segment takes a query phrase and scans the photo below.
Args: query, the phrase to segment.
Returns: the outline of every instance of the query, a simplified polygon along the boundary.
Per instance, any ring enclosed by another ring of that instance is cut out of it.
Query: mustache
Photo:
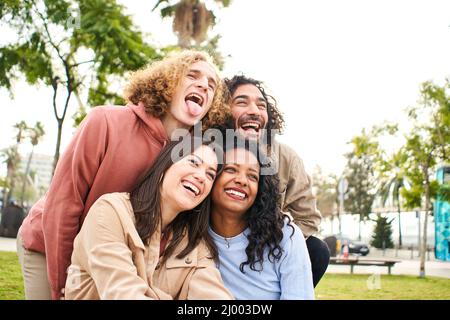
[[[240,126],[244,123],[251,121],[256,121],[260,123],[261,124],[261,128],[263,128],[265,124],[264,120],[261,116],[257,115],[245,115],[247,116],[243,116],[238,119],[238,126]]]

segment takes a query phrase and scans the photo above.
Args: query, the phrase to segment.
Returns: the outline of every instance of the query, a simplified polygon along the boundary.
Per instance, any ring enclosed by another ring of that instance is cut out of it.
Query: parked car
[[[351,240],[350,238],[343,236],[339,237],[338,235],[337,239],[341,241],[341,252],[342,252],[344,245],[348,245],[350,255],[351,254],[358,254],[364,256],[366,256],[370,251],[369,246],[366,244],[360,241]]]
[[[369,246],[365,243],[359,241],[351,240],[348,236],[334,235],[331,236],[327,237],[323,240],[330,246],[332,243],[336,245],[336,249],[330,248],[330,252],[333,257],[333,253],[342,254],[345,245],[348,245],[350,255],[351,254],[366,256],[370,251]]]

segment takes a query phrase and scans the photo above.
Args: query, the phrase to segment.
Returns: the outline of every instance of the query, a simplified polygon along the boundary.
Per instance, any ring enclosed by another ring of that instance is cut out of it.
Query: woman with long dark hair
[[[260,299],[265,300],[288,299],[314,299],[314,292],[310,261],[304,238],[299,228],[291,222],[290,217],[280,211],[280,195],[278,191],[277,175],[264,175],[262,168],[270,162],[258,148],[256,143],[252,143],[247,140],[227,145],[223,169],[215,181],[211,194],[212,208],[209,232],[213,239],[219,253],[218,266],[225,285],[237,299]]]
[[[103,195],[93,204],[80,232],[75,239],[71,265],[69,269],[65,290],[65,299],[232,299],[230,292],[225,288],[213,260],[217,255],[208,233],[208,225],[210,210],[210,200],[208,196],[219,167],[217,157],[214,150],[217,146],[205,143],[199,138],[188,137],[179,142],[171,142],[163,150],[152,167],[140,181],[131,193],[114,193]]]

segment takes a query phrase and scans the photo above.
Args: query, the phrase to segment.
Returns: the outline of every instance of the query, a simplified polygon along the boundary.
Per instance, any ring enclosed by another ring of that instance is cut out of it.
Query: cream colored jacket
[[[184,249],[187,243],[187,235],[172,255],[163,266],[158,264],[159,257],[161,232],[160,228],[152,237],[149,246],[145,246],[139,236],[134,224],[134,215],[128,193],[111,193],[100,197],[91,208],[81,230],[75,239],[73,252],[65,289],[65,299],[233,299],[232,295],[224,286],[219,272],[209,254],[207,247],[202,242],[183,259],[177,259],[176,255]]]

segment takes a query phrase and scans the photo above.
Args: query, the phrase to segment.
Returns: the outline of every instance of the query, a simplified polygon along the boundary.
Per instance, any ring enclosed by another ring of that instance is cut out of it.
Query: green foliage
[[[361,220],[365,220],[371,212],[374,199],[374,191],[373,170],[372,165],[369,159],[363,156],[358,157],[352,152],[346,155],[348,161],[346,167],[344,174],[348,184],[348,190],[346,194],[346,198],[344,201],[345,210],[351,213],[360,215]]]
[[[344,176],[347,180],[348,184],[348,189],[344,203],[345,209],[353,214],[359,214],[361,220],[365,220],[372,211],[372,206],[375,196],[375,191],[374,166],[380,154],[379,143],[375,140],[373,135],[362,130],[361,134],[352,138],[351,143],[353,146],[353,150],[345,155],[347,159],[347,164],[344,172]]]
[[[214,12],[222,8],[228,7],[231,3],[231,0],[219,0],[209,1],[212,6],[210,6],[215,8],[209,9],[204,5],[208,1],[192,0],[158,0],[152,10],[159,9],[162,18],[173,18],[173,30],[178,38],[178,44],[171,48],[189,48],[208,52],[213,58],[217,66],[222,70],[224,66],[226,57],[218,49],[218,44],[221,36],[217,34],[211,38],[206,37],[209,30],[213,29],[216,23],[216,17]]]
[[[380,216],[377,217],[376,224],[374,229],[374,233],[372,236],[371,245],[375,247],[380,249],[393,248],[392,233],[392,229],[391,222],[392,224],[392,219],[388,221],[388,218]]]
[[[407,158],[403,148],[399,148],[396,152],[386,159],[380,157],[377,168],[378,169],[377,176],[378,183],[377,194],[380,198],[382,206],[386,207],[388,201],[391,200],[392,205],[399,207],[401,206],[402,191],[408,183],[405,170],[403,168]]]
[[[450,198],[450,184],[446,183],[447,184],[442,184],[438,186],[438,190],[437,192],[439,200],[448,202]]]
[[[338,178],[334,175],[325,176],[322,172],[321,167],[316,167],[314,171],[312,176],[313,188],[316,198],[317,206],[323,217],[325,217],[333,215],[337,206],[338,200],[337,186],[338,184]]]
[[[448,156],[450,153],[450,96],[448,92],[450,88],[449,80],[447,80],[444,86],[440,87],[430,82],[426,82],[422,85],[421,96],[421,104],[409,110],[409,116],[415,125],[412,130],[406,137],[406,143],[405,150],[407,157],[404,168],[408,178],[412,185],[410,190],[404,190],[402,193],[406,199],[406,204],[408,208],[417,208],[423,207],[423,201],[428,193],[428,200],[435,199],[438,193],[439,187],[435,181],[434,170],[439,163],[448,161]],[[449,194],[444,192],[444,197]]]
[[[0,86],[4,87],[13,95],[13,81],[23,75],[30,85],[41,84],[52,87],[54,93],[52,98],[55,117],[58,123],[58,134],[55,155],[55,165],[58,158],[62,127],[70,100],[73,95],[80,97],[82,92],[88,90],[88,104],[95,105],[123,102],[116,92],[110,90],[109,85],[112,79],[120,81],[125,73],[130,70],[135,70],[156,59],[160,59],[161,55],[158,51],[144,42],[144,36],[134,25],[130,16],[124,14],[124,7],[113,0],[35,0],[13,1],[9,0],[0,4],[0,26],[7,28],[18,35],[15,40],[0,47]],[[80,107],[84,107],[80,101]]]

